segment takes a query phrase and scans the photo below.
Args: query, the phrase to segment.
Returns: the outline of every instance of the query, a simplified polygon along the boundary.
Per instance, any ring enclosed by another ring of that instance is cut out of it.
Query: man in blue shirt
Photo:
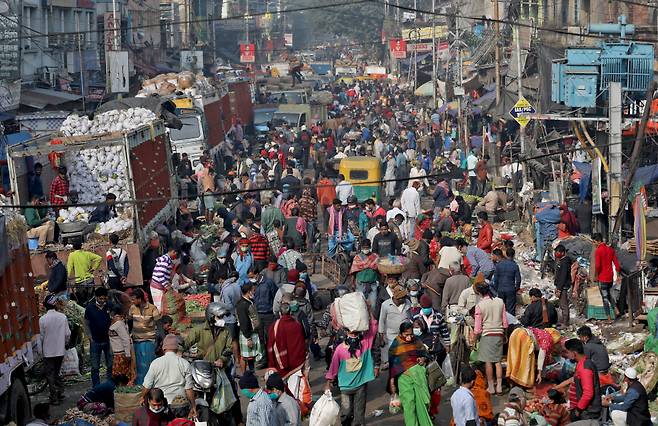
[[[609,406],[610,416],[614,425],[627,425],[648,426],[652,424],[651,417],[648,406],[648,398],[646,390],[637,378],[638,374],[634,367],[630,367],[625,370],[624,376],[624,382],[628,385],[628,389],[624,394],[618,393],[603,398],[602,405]]]
[[[464,239],[459,239],[457,242],[457,247],[467,258],[471,266],[471,271],[470,276],[475,277],[481,271],[486,279],[491,279],[495,269],[494,264],[489,254],[476,246],[469,246]]]
[[[497,291],[498,296],[505,302],[506,311],[515,317],[516,303],[516,295],[520,288],[521,280],[520,269],[514,260],[515,250],[509,247],[506,252],[506,257],[500,260],[495,267],[493,288]]]

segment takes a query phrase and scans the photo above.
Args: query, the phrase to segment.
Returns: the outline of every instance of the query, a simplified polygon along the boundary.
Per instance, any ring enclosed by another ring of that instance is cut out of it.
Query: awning
[[[54,106],[63,104],[69,102],[79,101],[82,97],[79,95],[49,89],[37,88],[22,88],[20,105],[23,105],[38,109],[42,109],[50,105]]]

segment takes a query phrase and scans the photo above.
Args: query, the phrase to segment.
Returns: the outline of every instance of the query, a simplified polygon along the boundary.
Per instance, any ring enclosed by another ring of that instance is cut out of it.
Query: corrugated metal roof
[[[81,96],[65,92],[57,91],[49,89],[37,88],[22,88],[20,104],[34,108],[41,109],[49,105],[59,105],[68,102],[76,101],[81,99]]]

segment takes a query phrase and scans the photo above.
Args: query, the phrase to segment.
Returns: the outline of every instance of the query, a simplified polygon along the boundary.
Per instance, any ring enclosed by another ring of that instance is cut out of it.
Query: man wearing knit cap
[[[280,421],[287,426],[301,426],[301,412],[300,407],[297,401],[285,392],[285,386],[283,380],[279,374],[274,371],[267,379],[266,386],[269,397],[274,401],[275,407],[275,411]]]
[[[163,339],[162,349],[166,353],[152,362],[144,379],[143,387],[144,385],[143,396],[147,395],[150,390],[154,388],[158,388],[162,390],[167,401],[171,402],[179,395],[187,398],[190,402],[191,409],[190,416],[196,415],[195,410],[195,397],[193,389],[193,380],[190,368],[190,363],[177,354],[179,347],[179,341],[177,335],[169,334]]]
[[[391,343],[399,333],[400,324],[409,318],[409,313],[411,306],[407,292],[402,286],[398,286],[393,289],[393,293],[391,298],[383,302],[381,307],[378,326],[378,331],[385,344],[382,350],[382,359],[385,369],[388,362],[388,350]]]
[[[46,379],[48,383],[50,394],[50,405],[60,405],[64,398],[63,392],[64,388],[60,374],[59,375],[65,352],[65,344],[69,340],[71,333],[66,315],[59,311],[60,300],[53,294],[48,294],[43,302],[44,308],[48,311],[39,320],[39,326],[43,356],[47,370],[47,375]]]
[[[246,426],[256,426],[277,425],[281,424],[275,408],[275,403],[271,400],[269,396],[260,386],[258,382],[258,378],[254,375],[253,371],[247,370],[239,380],[240,393],[250,400],[247,409]]]
[[[446,355],[450,350],[450,332],[444,317],[441,312],[435,311],[432,307],[432,300],[427,294],[423,294],[420,299],[421,309],[413,315],[413,321],[422,320],[433,337],[431,351],[435,354],[440,365],[444,360]]]

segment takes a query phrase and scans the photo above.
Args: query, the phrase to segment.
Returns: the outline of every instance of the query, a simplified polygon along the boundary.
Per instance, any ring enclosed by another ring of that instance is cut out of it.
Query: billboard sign
[[[252,43],[248,44],[240,44],[240,61],[244,63],[255,63],[255,45]]]
[[[402,39],[390,39],[390,49],[392,57],[396,59],[402,59],[406,58],[407,48],[406,41]]]

